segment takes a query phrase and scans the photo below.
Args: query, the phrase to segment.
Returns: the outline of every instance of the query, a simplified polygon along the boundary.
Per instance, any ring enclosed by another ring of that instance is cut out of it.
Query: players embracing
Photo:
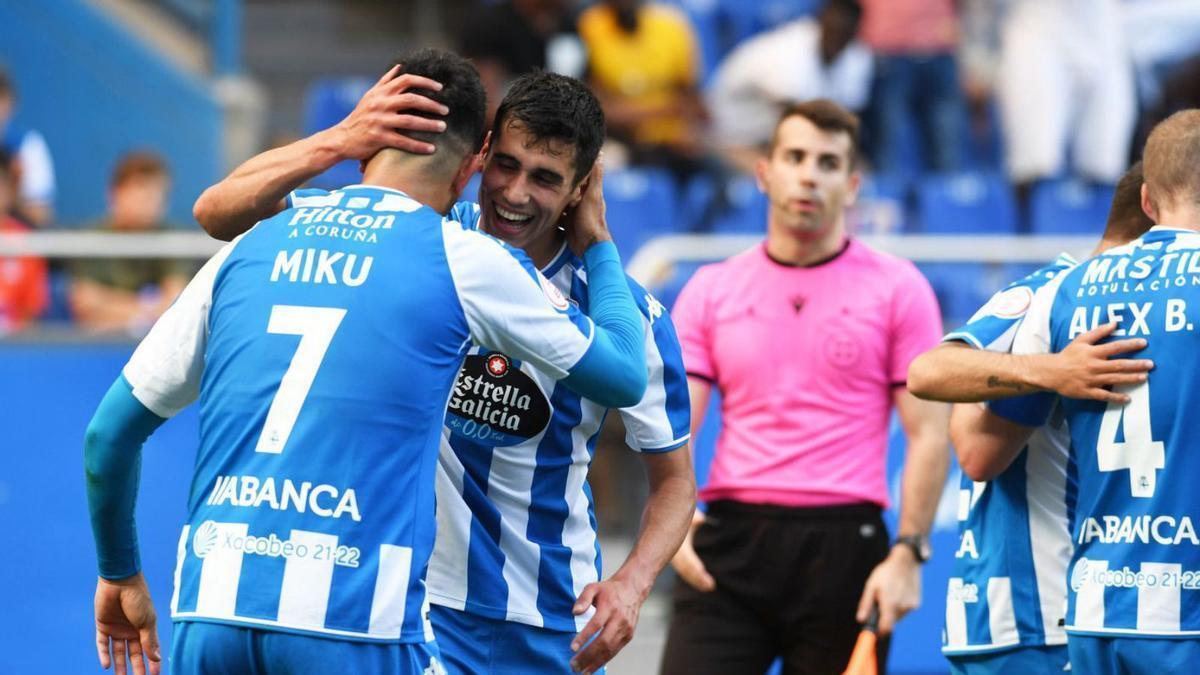
[[[690,424],[687,382],[673,325],[662,305],[627,276],[626,281],[641,314],[649,388],[637,404],[617,410],[627,431],[626,442],[641,455],[650,487],[641,530],[629,556],[612,576],[603,580],[592,500],[585,478],[608,405],[556,384],[552,374],[491,344],[478,343],[469,350],[449,401],[438,475],[438,537],[427,575],[432,623],[448,669],[452,673],[596,672],[629,641],[652,583],[682,542],[694,507],[695,483],[687,446]],[[605,131],[603,113],[595,96],[577,80],[550,73],[532,73],[516,80],[499,106],[484,152],[478,205],[460,201],[449,216],[467,228],[483,231],[526,253],[541,273],[548,292],[585,313],[591,311],[585,262],[568,247],[564,223],[603,214],[603,167],[596,161]],[[200,198],[195,215],[212,235],[227,239],[245,229],[290,190],[339,159],[357,156],[356,144],[413,142],[430,120],[419,116],[430,105],[383,81],[366,94],[356,110],[339,127],[351,142],[331,143],[320,134],[254,158]],[[321,191],[296,190],[288,200],[320,199]],[[407,129],[408,139],[394,137],[395,129]],[[404,113],[378,115],[387,106]]]
[[[542,386],[564,397],[558,379],[601,407],[635,406],[646,393],[647,309],[639,311],[607,233],[600,199],[585,199],[577,176],[568,191],[573,207],[563,239],[588,277],[572,304],[534,268],[528,257],[445,216],[478,163],[485,105],[476,71],[458,56],[430,50],[411,54],[381,79],[366,107],[377,135],[333,132],[311,143],[253,159],[227,180],[233,189],[248,188],[246,201],[222,201],[226,223],[250,215],[240,235],[209,262],[133,356],[90,424],[85,450],[89,498],[101,567],[96,596],[97,646],[103,665],[160,668],[153,608],[140,573],[133,516],[140,444],[163,420],[200,396],[201,441],[187,524],[181,536],[172,613],[178,624],[172,655],[175,672],[327,672],[335,666],[352,672],[441,673],[423,581],[433,544],[435,478],[445,410],[462,359],[472,343],[489,345],[510,360],[536,366]],[[681,540],[692,506],[690,468],[685,460],[674,483],[675,520],[630,559],[627,584],[592,585],[582,598],[614,634],[597,637],[590,659],[604,659],[627,638],[643,589]],[[364,161],[364,184],[324,193],[273,191],[317,164],[348,152]],[[409,128],[445,129],[433,154],[414,138],[398,140],[391,131],[396,98],[445,116],[444,120],[409,118]],[[417,102],[408,90],[420,87],[432,101]],[[560,643],[565,667],[574,635]],[[336,152],[313,147],[331,140]]]
[[[1056,578],[1067,598],[1064,626],[1072,671],[1084,673],[1190,673],[1200,661],[1200,606],[1194,577],[1200,566],[1200,540],[1194,527],[1195,490],[1187,481],[1195,469],[1190,414],[1195,405],[1198,362],[1195,331],[1200,266],[1193,262],[1200,253],[1200,183],[1196,169],[1200,156],[1200,110],[1174,114],[1155,128],[1143,152],[1144,179],[1136,195],[1141,209],[1157,226],[1056,275],[1028,298],[1023,320],[1012,337],[1012,358],[999,354],[957,373],[968,381],[993,381],[1022,392],[1052,389],[1065,395],[1059,399],[1045,393],[993,402],[987,409],[955,410],[954,443],[967,471],[977,478],[1038,471],[1057,485],[1058,496],[1042,494],[1041,502],[1056,508],[1075,548]],[[1045,424],[1059,428],[1064,422],[1070,439],[1058,467],[1034,466],[1034,445],[1022,452],[1034,431]],[[1048,357],[1083,357],[1058,387],[1048,382]],[[1035,494],[1011,490],[1008,495],[1026,499],[1032,516]],[[1032,570],[1018,570],[1029,594]],[[1111,334],[1113,342],[1090,344]]]

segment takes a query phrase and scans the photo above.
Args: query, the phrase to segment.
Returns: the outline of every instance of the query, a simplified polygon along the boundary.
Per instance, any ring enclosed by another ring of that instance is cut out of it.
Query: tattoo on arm
[[[1027,389],[1019,382],[1008,380],[1003,380],[997,376],[989,376],[987,380],[987,387],[990,389],[1001,388],[1010,389],[1021,393]]]

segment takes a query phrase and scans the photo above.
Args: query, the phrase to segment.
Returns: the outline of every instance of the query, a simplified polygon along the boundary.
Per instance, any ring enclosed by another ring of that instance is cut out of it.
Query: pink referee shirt
[[[793,267],[771,260],[763,244],[720,263],[701,267],[682,291],[672,313],[689,375],[713,382],[721,393],[723,426],[707,485],[700,492],[700,499],[791,506],[825,506],[860,502],[889,503],[885,472],[888,426],[894,390],[904,385],[909,364],[918,354],[937,344],[943,332],[939,309],[930,285],[911,262],[876,251],[852,238],[840,255],[813,267]]]

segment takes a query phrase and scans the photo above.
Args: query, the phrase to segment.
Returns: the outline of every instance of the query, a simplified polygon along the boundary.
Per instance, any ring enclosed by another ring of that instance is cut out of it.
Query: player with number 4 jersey
[[[1146,339],[1143,355],[1160,365],[1141,383],[1116,387],[1114,391],[1127,397],[1127,403],[1062,400],[1072,439],[1068,496],[1076,548],[1069,572],[1067,625],[1073,669],[1085,673],[1132,672],[1194,672],[1200,649],[1200,541],[1195,522],[1200,504],[1191,479],[1200,469],[1193,410],[1200,404],[1200,342],[1196,331],[1200,318],[1200,197],[1196,168],[1200,153],[1200,111],[1184,111],[1157,126],[1146,143],[1142,208],[1158,225],[1133,242],[1100,254],[1041,288],[1014,342],[1014,353],[1031,354],[1061,352],[1074,337],[1105,324],[1116,323],[1115,336]],[[1017,423],[1039,425],[1049,413],[1049,402],[1035,398],[996,402],[991,410]]]
[[[89,498],[100,558],[97,610],[98,639],[115,640],[116,660],[155,653],[152,617],[129,612],[129,592],[145,607],[132,520],[137,451],[156,426],[196,399],[200,399],[200,442],[186,523],[180,535],[171,614],[179,625],[172,654],[175,672],[251,672],[252,663],[268,663],[266,672],[290,673],[343,668],[352,672],[441,673],[428,615],[424,576],[434,539],[434,484],[444,409],[458,366],[472,341],[493,345],[611,406],[639,401],[645,389],[642,322],[603,224],[579,224],[569,235],[589,267],[592,319],[582,315],[539,276],[527,257],[444,216],[476,167],[485,107],[477,73],[459,57],[427,50],[401,60],[407,71],[438,78],[452,109],[437,155],[428,159],[395,150],[379,151],[366,165],[364,184],[293,200],[291,207],[233,241],[208,262],[138,348],[96,413],[88,437]],[[280,633],[322,640],[283,640]]]

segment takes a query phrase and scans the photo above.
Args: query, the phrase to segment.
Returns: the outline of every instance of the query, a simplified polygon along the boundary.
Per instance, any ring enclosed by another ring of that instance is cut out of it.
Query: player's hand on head
[[[158,675],[161,668],[161,657],[157,631],[157,616],[143,575],[139,573],[131,577],[117,581],[98,579],[95,597],[96,643],[100,665],[105,669],[112,667],[115,673],[127,674],[131,665],[134,675]]]
[[[695,532],[701,524],[705,522],[705,514],[698,510],[694,512],[692,522],[683,542],[671,561],[672,567],[683,581],[699,591],[710,592],[716,588],[715,580],[708,572],[695,550],[693,542]]]
[[[414,91],[416,89],[441,90],[442,84],[428,78],[411,74],[396,76],[397,66],[390,70],[365,93],[352,112],[331,130],[339,136],[339,146],[342,158],[366,160],[383,148],[393,148],[417,154],[432,154],[436,149],[433,144],[411,138],[405,132],[430,132],[439,133],[445,130],[445,121],[412,114],[417,112],[443,116],[449,112],[446,106]]]
[[[606,215],[606,208],[603,196],[603,156],[597,159],[592,170],[584,180],[580,202],[564,213],[563,226],[567,235],[569,245],[575,254],[581,256],[593,244],[613,239],[607,228]]]
[[[878,634],[886,636],[892,632],[896,623],[907,614],[919,607],[921,595],[921,577],[920,565],[905,546],[896,546],[883,562],[879,563],[871,573],[864,587],[856,615],[858,623],[867,623],[873,605],[878,608]]]
[[[1117,328],[1117,323],[1108,323],[1077,336],[1062,352],[1047,357],[1049,367],[1041,369],[1046,379],[1044,387],[1069,398],[1097,400],[1120,403],[1128,402],[1129,398],[1126,394],[1112,391],[1110,387],[1124,385],[1135,385],[1146,381],[1148,372],[1155,366],[1151,360],[1127,358],[1128,354],[1144,349],[1147,343],[1143,338],[1122,339],[1100,344],[1100,341],[1111,336]]]
[[[649,589],[641,589],[632,581],[615,576],[602,582],[587,584],[573,608],[574,615],[581,615],[594,605],[596,612],[572,642],[572,649],[577,652],[570,662],[572,670],[579,673],[594,673],[609,661],[631,640],[637,624],[640,608]]]

